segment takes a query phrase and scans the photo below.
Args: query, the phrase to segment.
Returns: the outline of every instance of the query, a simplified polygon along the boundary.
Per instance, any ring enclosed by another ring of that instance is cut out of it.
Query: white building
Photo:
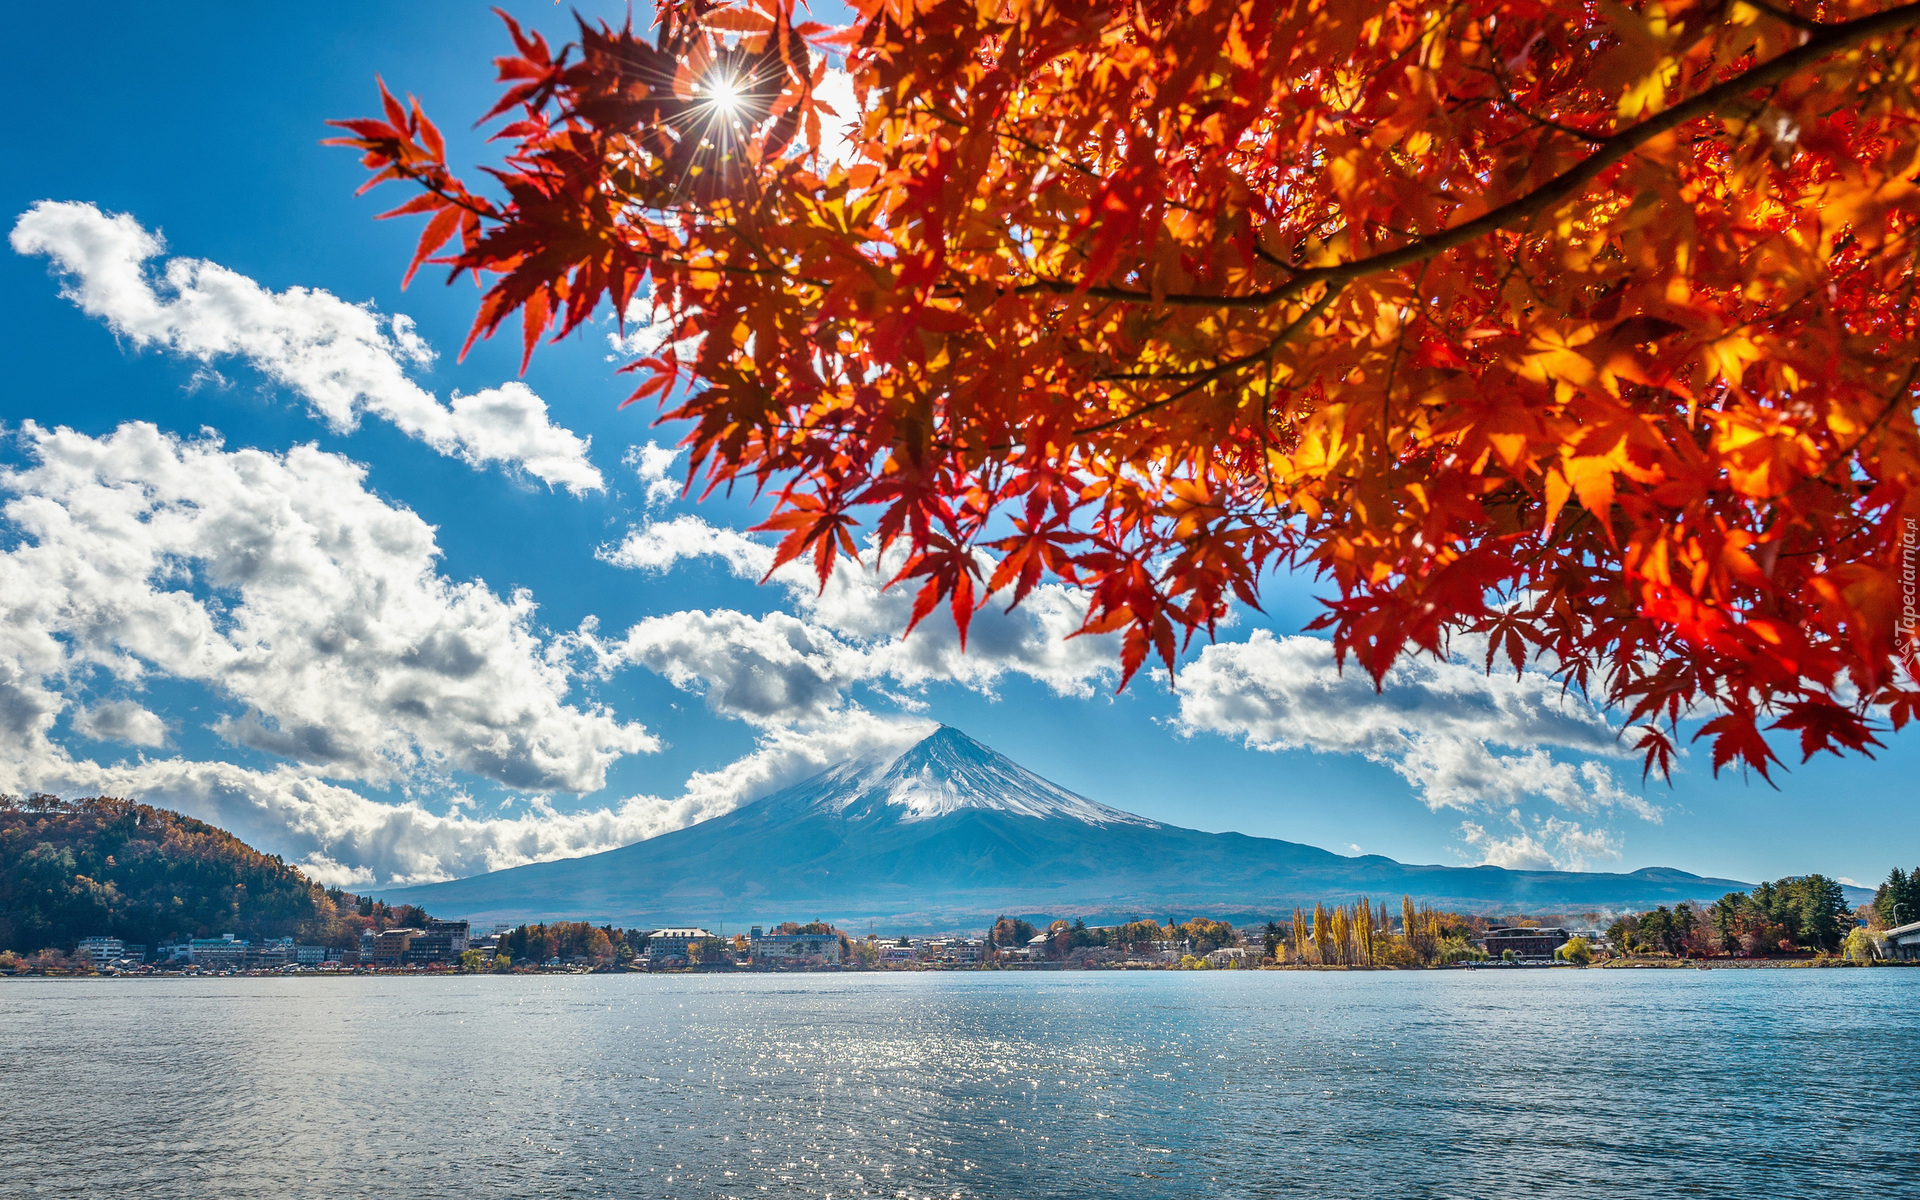
[[[839,937],[833,934],[764,934],[759,926],[753,926],[749,936],[749,951],[755,965],[798,965],[804,963],[839,963],[841,959],[841,945]]]
[[[686,960],[690,958],[689,948],[714,937],[710,932],[698,927],[664,928],[649,933],[645,956],[651,961]]]
[[[96,969],[105,967],[109,963],[125,956],[125,946],[121,939],[105,936],[93,936],[80,939],[76,952],[77,956],[88,959]]]
[[[235,938],[234,934],[226,934],[216,939],[191,939],[188,960],[197,966],[210,967],[214,969],[238,969],[246,967],[251,947],[247,940]]]

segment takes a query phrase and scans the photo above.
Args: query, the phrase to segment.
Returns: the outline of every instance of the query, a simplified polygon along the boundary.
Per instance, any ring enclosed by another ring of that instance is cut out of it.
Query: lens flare
[[[738,110],[744,95],[744,90],[739,79],[731,74],[717,74],[709,78],[705,87],[708,103],[723,114],[732,115]]]

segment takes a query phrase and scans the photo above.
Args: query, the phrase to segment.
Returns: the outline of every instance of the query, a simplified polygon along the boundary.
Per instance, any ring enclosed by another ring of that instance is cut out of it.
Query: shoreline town
[[[1098,927],[1059,921],[1043,932],[1022,921],[1003,917],[985,936],[853,936],[826,924],[759,926],[731,936],[697,926],[669,926],[643,931],[575,923],[495,927],[477,934],[467,920],[423,920],[412,926],[363,931],[355,946],[340,949],[300,943],[291,937],[254,941],[233,936],[181,939],[149,947],[108,936],[88,936],[59,964],[0,955],[0,974],[134,977],[597,972],[707,973],[801,971],[1292,969],[1341,970],[1566,967],[1673,967],[1920,966],[1920,921],[1880,931],[1856,925],[1837,954],[1805,950],[1701,955],[1638,944],[1618,920],[1609,930],[1525,922],[1438,939],[1437,953],[1420,954],[1418,925],[1413,939],[1387,929],[1364,932],[1355,956],[1306,930],[1298,943],[1283,923],[1240,927],[1214,921]],[[1320,928],[1334,924],[1321,909]]]

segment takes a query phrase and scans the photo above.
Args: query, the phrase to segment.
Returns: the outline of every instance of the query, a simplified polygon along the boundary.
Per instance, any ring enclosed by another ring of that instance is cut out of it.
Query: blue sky
[[[5,313],[0,601],[11,629],[0,654],[0,788],[118,790],[205,816],[343,883],[438,877],[613,844],[685,823],[851,753],[885,753],[934,721],[951,723],[1076,792],[1162,820],[1429,862],[1680,868],[1749,880],[1815,870],[1868,883],[1920,858],[1912,811],[1920,740],[1895,738],[1878,759],[1796,764],[1775,789],[1737,775],[1713,780],[1695,752],[1667,788],[1615,753],[1603,718],[1537,679],[1489,678],[1465,665],[1415,665],[1383,697],[1331,674],[1319,643],[1298,638],[1315,611],[1313,580],[1284,578],[1209,651],[1188,654],[1176,694],[1162,675],[1115,695],[1108,649],[1052,637],[1074,607],[1064,591],[995,624],[965,659],[938,628],[900,645],[887,626],[900,600],[851,575],[820,599],[801,586],[760,585],[746,499],[684,503],[653,484],[679,431],[617,406],[628,387],[606,322],[538,355],[518,391],[514,346],[503,338],[454,363],[477,294],[425,272],[406,293],[398,286],[417,226],[372,219],[402,194],[353,196],[362,176],[350,152],[320,147],[324,119],[372,113],[375,75],[421,96],[465,164],[489,160],[469,121],[491,105],[490,58],[507,45],[486,4],[267,6],[213,18],[201,7],[37,8],[13,14],[10,112],[0,208],[16,248],[0,252]],[[520,18],[564,40],[565,9],[514,3]]]

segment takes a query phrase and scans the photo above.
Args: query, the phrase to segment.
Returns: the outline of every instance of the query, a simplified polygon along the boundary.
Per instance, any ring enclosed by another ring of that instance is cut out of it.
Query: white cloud
[[[1461,838],[1475,850],[1478,863],[1518,870],[1588,870],[1596,859],[1616,861],[1621,857],[1618,838],[1606,831],[1583,829],[1579,823],[1556,818],[1536,819],[1532,830],[1526,827],[1517,812],[1509,815],[1515,831],[1511,836],[1499,837],[1473,821],[1463,821],[1460,827]]]
[[[682,485],[666,476],[683,452],[683,448],[666,448],[651,440],[644,446],[632,446],[623,461],[634,468],[637,476],[643,486],[646,505],[650,509],[661,503],[672,501],[681,494]]]
[[[143,747],[157,747],[165,744],[167,739],[166,723],[160,717],[135,701],[119,699],[76,710],[70,720],[70,725],[76,733],[91,739],[117,741]]]
[[[843,689],[867,673],[866,655],[825,630],[782,612],[756,618],[729,609],[710,612],[689,611],[643,620],[629,630],[620,649],[623,660],[645,666],[683,690],[701,690],[712,712],[766,724],[790,724],[822,721],[843,703]]]
[[[722,559],[736,576],[759,579],[772,566],[773,548],[737,530],[717,528],[697,517],[681,516],[668,521],[655,521],[632,529],[618,546],[600,546],[595,555],[610,565],[652,573],[665,573],[681,560],[710,556]]]
[[[759,722],[754,750],[720,769],[695,773],[675,797],[641,795],[579,812],[558,811],[543,797],[483,817],[447,774],[464,771],[519,789],[589,792],[601,787],[614,760],[659,746],[642,727],[567,698],[584,660],[603,669],[628,661],[603,643],[591,618],[574,631],[543,636],[527,593],[506,597],[440,576],[433,528],[365,491],[362,467],[309,446],[278,455],[171,437],[142,422],[96,437],[29,424],[19,434],[27,461],[0,474],[6,551],[0,554],[0,791],[127,795],[214,822],[330,883],[391,885],[444,879],[606,850],[688,825],[846,760],[896,753],[934,728],[926,719],[874,715],[815,681],[846,674],[830,664],[792,676],[816,695],[782,694],[780,671],[792,655],[848,653],[792,617],[757,622],[721,613],[705,631],[690,622],[649,632],[660,666],[703,688],[707,671],[720,681],[713,706],[732,715],[783,714],[801,719]],[[168,725],[138,701],[118,697],[81,707],[75,697],[100,688],[136,692],[156,677],[196,681],[233,705],[213,726],[226,737],[291,761],[270,769],[176,757],[104,763],[73,758],[59,732],[153,748],[167,742]],[[444,815],[417,801],[383,804],[333,780],[401,782],[409,795],[442,795]],[[766,665],[728,675],[707,659],[723,641]]]
[[[645,291],[631,298],[621,317],[621,328],[607,334],[607,342],[613,352],[606,360],[613,363],[623,357],[633,359],[651,357],[665,350],[682,363],[694,361],[705,336],[702,332],[668,343],[676,325],[673,312],[666,306],[658,303],[651,291]]]
[[[331,777],[385,782],[426,772],[465,771],[523,790],[594,792],[618,757],[658,748],[654,736],[600,707],[570,703],[572,638],[544,639],[534,625],[535,601],[524,591],[502,599],[479,582],[456,583],[437,573],[434,530],[420,518],[367,492],[361,466],[308,445],[280,455],[175,439],[144,423],[129,423],[99,438],[27,424],[21,436],[31,462],[0,474],[12,547],[0,556],[0,756],[21,763],[42,752],[71,687],[97,671],[128,686],[154,675],[200,682],[239,706],[214,727],[230,740],[304,763]],[[138,744],[153,744],[154,724],[120,709],[120,730]],[[74,727],[115,736],[97,710]]]
[[[163,253],[164,242],[127,214],[109,216],[91,203],[39,201],[17,220],[9,241],[16,253],[49,256],[64,279],[62,294],[137,348],[156,346],[207,364],[220,357],[242,357],[270,379],[303,395],[318,415],[339,432],[353,429],[362,411],[379,416],[440,452],[478,466],[496,462],[577,494],[603,489],[605,481],[587,457],[589,441],[552,422],[545,402],[523,383],[511,382],[470,395],[455,394],[445,406],[409,378],[406,370],[429,365],[435,355],[404,315],[383,318],[369,307],[351,304],[322,290],[296,287],[274,294],[244,275],[204,260],[175,257],[155,276],[145,264]],[[194,378],[225,386],[221,375],[205,364]]]
[[[1303,636],[1281,638],[1257,629],[1245,642],[1213,644],[1178,672],[1179,726],[1187,733],[1209,732],[1240,738],[1251,749],[1356,754],[1386,764],[1410,782],[1428,807],[1468,810],[1504,807],[1534,796],[1583,815],[1618,808],[1657,822],[1659,810],[1618,785],[1608,765],[1596,761],[1572,762],[1554,757],[1554,749],[1607,758],[1622,754],[1613,729],[1599,710],[1539,672],[1488,674],[1473,661],[1408,658],[1393,668],[1378,695],[1360,669],[1337,670],[1330,642]]]
[[[676,827],[665,806],[646,797],[576,813],[558,813],[540,803],[522,815],[474,818],[453,807],[447,815],[437,815],[416,802],[384,804],[290,766],[263,772],[224,762],[194,762],[176,758],[119,765],[68,762],[55,770],[55,787],[70,794],[96,793],[136,797],[144,802],[181,811],[225,828],[258,848],[282,855],[324,884],[392,886],[440,880],[614,848]]]
[[[842,715],[831,728],[807,733],[767,730],[752,752],[722,769],[694,774],[676,799],[640,796],[584,811],[558,812],[539,799],[520,815],[481,817],[462,812],[458,803],[442,816],[415,802],[385,804],[291,766],[262,771],[222,762],[197,762],[178,759],[105,765],[72,759],[55,746],[34,765],[35,787],[69,795],[102,794],[132,797],[209,821],[269,852],[278,853],[324,884],[393,886],[430,882],[608,850],[684,827],[850,759],[867,759],[896,754],[933,730],[932,722],[877,717],[856,708]]]
[[[871,548],[864,562],[841,561],[823,590],[808,563],[788,563],[772,574],[794,611],[755,618],[733,611],[685,612],[649,619],[633,627],[609,652],[648,667],[685,689],[704,691],[714,710],[770,724],[813,719],[845,701],[845,690],[857,683],[918,689],[935,682],[952,682],[989,695],[1009,673],[1034,679],[1059,695],[1085,698],[1118,676],[1115,636],[1069,637],[1083,622],[1086,598],[1072,589],[1048,583],[1034,589],[1018,608],[1006,612],[1004,594],[974,614],[964,652],[950,614],[942,607],[905,638],[916,583],[885,588],[905,556],[896,547],[876,569]],[[599,557],[615,565],[659,573],[688,558],[717,557],[739,578],[762,579],[772,565],[773,549],[746,535],[684,516],[635,528],[618,546],[602,546]]]

